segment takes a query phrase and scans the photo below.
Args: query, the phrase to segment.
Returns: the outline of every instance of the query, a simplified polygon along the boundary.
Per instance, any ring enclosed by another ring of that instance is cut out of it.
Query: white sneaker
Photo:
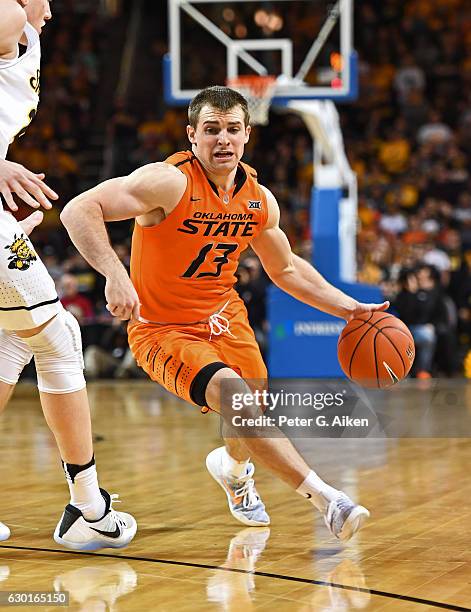
[[[212,451],[206,458],[206,465],[209,472],[216,482],[222,487],[226,494],[230,511],[233,516],[242,523],[249,526],[266,526],[270,524],[270,519],[265,510],[265,507],[261,499],[256,490],[253,478],[255,467],[249,462],[246,475],[243,478],[235,479],[224,475],[222,465],[222,458],[226,447],[221,447]]]
[[[0,541],[2,541],[7,540],[10,536],[10,530],[5,524],[0,522]]]
[[[370,515],[369,511],[362,506],[354,503],[345,493],[341,492],[337,498],[329,503],[325,512],[324,517],[325,523],[332,534],[338,539],[342,541],[347,541],[361,528],[363,524]]]
[[[67,505],[54,533],[54,539],[57,543],[74,550],[95,550],[101,548],[121,548],[126,546],[133,538],[137,530],[137,524],[133,516],[127,513],[115,511],[112,507],[113,501],[117,501],[117,495],[110,496],[105,490],[99,489],[106,503],[105,515],[100,519],[95,521],[86,520],[79,509],[70,504]]]

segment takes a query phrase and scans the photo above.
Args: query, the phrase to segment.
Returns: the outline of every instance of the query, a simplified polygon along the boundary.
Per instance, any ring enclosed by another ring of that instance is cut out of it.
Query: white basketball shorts
[[[18,223],[11,214],[0,210],[0,328],[7,330],[23,330],[35,328],[49,320],[61,310],[61,305],[58,298],[53,280],[48,273],[46,268],[35,252],[31,242]]]

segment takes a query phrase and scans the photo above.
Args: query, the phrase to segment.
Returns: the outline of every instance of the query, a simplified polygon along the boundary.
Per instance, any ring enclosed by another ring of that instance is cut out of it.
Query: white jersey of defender
[[[3,211],[0,203],[0,328],[8,330],[18,330],[31,329],[40,325],[54,316],[61,308],[53,280],[37,255],[29,239],[11,214]],[[24,30],[28,43],[24,54],[13,59],[5,60],[0,59],[0,157],[5,159],[10,142],[27,127],[37,109],[39,98],[40,49],[39,36],[32,26],[27,23]]]
[[[44,323],[54,316],[61,308],[54,282],[43,263],[36,253],[32,244],[29,239],[24,233],[21,227],[10,213],[0,210],[0,328],[8,330],[19,330],[32,329]]]
[[[27,22],[23,31],[27,39],[27,49],[21,56],[17,53],[16,59],[0,59],[0,158],[5,159],[9,146],[16,136],[21,134],[25,130],[36,113],[39,101],[39,86],[41,54],[39,36],[35,29]]]

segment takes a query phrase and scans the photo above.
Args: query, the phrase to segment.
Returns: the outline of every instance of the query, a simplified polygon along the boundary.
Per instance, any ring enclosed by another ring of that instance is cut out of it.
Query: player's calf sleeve
[[[69,312],[62,310],[49,323],[41,332],[31,337],[24,339],[34,355],[38,382],[38,389],[42,392],[57,394],[71,393],[83,389],[86,385],[83,373],[83,361],[81,336],[79,324],[73,315]]]

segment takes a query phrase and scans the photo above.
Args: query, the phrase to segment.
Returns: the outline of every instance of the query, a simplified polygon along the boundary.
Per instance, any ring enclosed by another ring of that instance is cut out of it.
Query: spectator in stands
[[[438,247],[435,241],[430,239],[425,245],[425,252],[422,258],[422,261],[430,266],[434,267],[442,273],[444,273],[444,279],[447,279],[451,266],[450,258],[444,250]]]
[[[417,133],[416,137],[419,144],[431,144],[435,145],[447,143],[452,139],[453,133],[449,126],[443,122],[441,114],[434,110],[429,111],[429,118],[428,122],[421,126]]]
[[[435,353],[435,363],[439,370],[451,376],[456,368],[456,345],[457,309],[451,298],[444,293],[439,270],[430,265],[420,264],[416,272],[418,284],[418,297],[427,304],[421,308],[425,311],[427,307],[431,308],[430,318],[434,326],[437,341]]]
[[[471,224],[471,193],[466,191],[462,191],[459,196],[457,204],[452,213],[453,218],[459,223],[466,223]]]
[[[236,289],[244,302],[246,307],[250,324],[253,329],[263,355],[266,348],[266,311],[265,307],[266,297],[266,289],[268,281],[262,270],[259,260],[255,257],[246,257],[240,264],[237,271],[237,279]]]
[[[425,74],[421,67],[417,65],[413,55],[410,53],[405,53],[402,58],[401,64],[394,79],[394,86],[397,92],[400,103],[405,103],[407,100],[411,91],[424,91],[426,83]]]
[[[113,318],[106,327],[99,338],[99,344],[94,344],[87,347],[84,352],[84,361],[86,374],[88,378],[122,378],[137,377],[141,375],[142,371],[137,365],[129,348],[127,338],[127,325],[118,319]]]
[[[381,216],[379,223],[379,228],[386,233],[395,235],[404,233],[408,227],[407,221],[405,215],[401,212],[397,203],[396,198],[394,198],[387,207],[387,212]]]
[[[87,297],[80,293],[78,289],[79,283],[77,277],[71,274],[64,274],[60,280],[58,292],[60,296],[61,302],[66,309],[73,313],[81,326],[85,325],[92,322],[94,317],[94,311],[92,303]]]
[[[406,125],[403,119],[399,117],[394,126],[386,130],[386,134],[384,140],[380,143],[378,155],[379,155],[379,160],[384,168],[387,172],[394,175],[399,174],[406,170],[410,158],[411,148],[411,144],[406,136]]]
[[[452,294],[458,310],[458,332],[461,343],[465,350],[469,350],[471,346],[471,250],[467,250],[464,254],[460,269],[452,276],[451,287]]]
[[[422,293],[422,299],[419,300],[418,293],[419,288],[417,277],[415,271],[406,269],[401,274],[399,281],[401,288],[393,304],[393,305],[399,316],[408,326],[413,336],[416,348],[416,357],[414,367],[417,377],[426,379],[431,377],[433,359],[435,350],[436,340],[436,335],[434,326],[430,319],[429,307],[426,313],[423,308],[427,295]]]
[[[416,360],[414,366],[414,372],[418,378],[426,379],[431,377],[436,346],[439,338],[446,347],[448,357],[452,351],[452,345],[445,340],[451,337],[450,333],[452,325],[450,313],[447,308],[437,274],[432,267],[422,265],[413,270],[407,269],[402,271],[399,280],[401,288],[393,304],[400,317],[410,329],[416,345]],[[449,364],[450,372],[453,364]]]

